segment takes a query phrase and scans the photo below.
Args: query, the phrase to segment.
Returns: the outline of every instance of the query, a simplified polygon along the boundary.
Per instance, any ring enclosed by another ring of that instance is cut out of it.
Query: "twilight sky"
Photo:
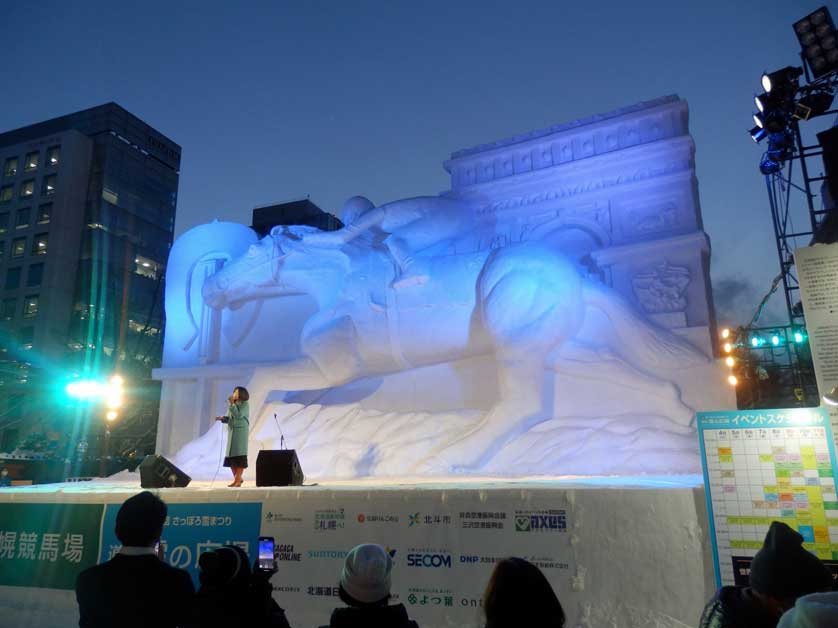
[[[704,223],[713,245],[712,271],[718,311],[729,322],[746,322],[778,268],[764,182],[757,167],[761,151],[746,135],[761,72],[800,62],[791,24],[821,4],[791,0],[589,2],[541,1],[300,1],[247,2],[146,0],[142,2],[40,0],[34,3],[6,3],[1,12],[6,63],[0,69],[4,93],[0,107],[0,130],[6,130],[114,100],[183,146],[176,233],[216,217],[248,223],[253,206],[309,195],[322,208],[337,213],[345,198],[363,193],[376,203],[448,189],[448,179],[441,162],[455,150],[677,92],[689,102]],[[782,312],[780,295],[774,296],[768,316]]]

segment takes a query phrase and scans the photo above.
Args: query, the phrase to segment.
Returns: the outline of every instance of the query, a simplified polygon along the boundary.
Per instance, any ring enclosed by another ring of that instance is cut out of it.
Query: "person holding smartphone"
[[[233,481],[228,487],[239,487],[243,484],[242,476],[244,469],[248,467],[247,457],[249,422],[249,409],[248,405],[249,395],[247,389],[238,385],[228,399],[229,405],[227,415],[216,417],[216,420],[227,424],[228,432],[228,438],[226,452],[223,465],[231,469],[233,476]]]
[[[284,611],[272,598],[273,591],[270,580],[277,570],[275,556],[266,557],[267,551],[274,552],[273,538],[263,536],[260,540],[259,556],[251,567],[248,555],[241,547],[229,545],[203,553],[199,558],[199,578],[200,584],[190,621],[186,623],[186,628],[290,628]]]

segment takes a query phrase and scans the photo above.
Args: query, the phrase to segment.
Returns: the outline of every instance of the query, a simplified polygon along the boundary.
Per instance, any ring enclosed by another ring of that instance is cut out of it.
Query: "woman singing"
[[[249,421],[248,414],[248,404],[249,394],[245,387],[237,386],[228,400],[229,404],[227,416],[215,418],[227,424],[228,428],[228,440],[224,465],[231,468],[234,480],[228,487],[239,487],[243,484],[242,476],[243,470],[248,467],[247,456]]]

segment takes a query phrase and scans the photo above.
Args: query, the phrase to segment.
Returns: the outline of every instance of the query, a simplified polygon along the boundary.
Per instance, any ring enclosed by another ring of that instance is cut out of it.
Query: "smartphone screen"
[[[275,542],[273,537],[259,537],[258,567],[260,570],[271,571],[275,568],[275,558],[274,554]]]

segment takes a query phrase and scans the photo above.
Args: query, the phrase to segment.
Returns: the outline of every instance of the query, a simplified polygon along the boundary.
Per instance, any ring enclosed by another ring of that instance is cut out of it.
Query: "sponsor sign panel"
[[[574,568],[567,534],[572,525],[572,511],[557,505],[556,491],[523,495],[518,491],[493,491],[483,500],[476,491],[443,492],[418,490],[396,496],[353,491],[295,493],[294,499],[269,497],[263,506],[261,534],[275,537],[279,552],[279,570],[272,580],[278,603],[286,609],[292,625],[326,625],[332,609],[343,605],[338,596],[339,577],[348,550],[361,543],[376,543],[385,547],[393,560],[392,603],[404,603],[410,616],[424,626],[479,625],[483,590],[496,563],[508,556],[522,556],[539,566],[558,591],[566,588]]]

